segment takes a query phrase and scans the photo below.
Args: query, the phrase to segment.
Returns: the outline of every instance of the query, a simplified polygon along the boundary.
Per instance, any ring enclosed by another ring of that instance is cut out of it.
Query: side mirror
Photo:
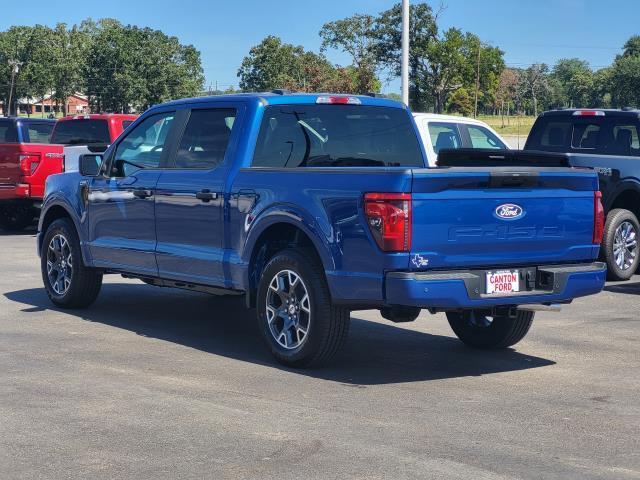
[[[102,155],[94,154],[82,154],[79,159],[79,168],[81,175],[86,176],[96,176],[100,173],[100,169],[103,159]]]

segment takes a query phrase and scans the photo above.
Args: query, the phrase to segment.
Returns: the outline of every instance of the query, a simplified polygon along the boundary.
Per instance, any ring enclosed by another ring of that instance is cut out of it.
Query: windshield
[[[77,120],[59,121],[56,126],[51,139],[51,143],[68,145],[77,144],[109,144],[111,143],[108,125],[106,120],[79,119]]]
[[[409,115],[405,110],[397,108],[353,105],[301,105],[297,106],[272,106],[267,108],[264,115],[252,166],[285,168],[306,167],[329,167],[344,166],[373,167],[396,166],[423,167],[424,162],[418,139]]]

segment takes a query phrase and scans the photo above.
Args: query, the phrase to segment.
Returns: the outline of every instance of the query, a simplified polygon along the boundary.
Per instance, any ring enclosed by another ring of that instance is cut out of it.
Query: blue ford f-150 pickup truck
[[[465,152],[450,152],[449,166],[425,169],[425,157],[411,113],[402,103],[364,96],[289,94],[279,92],[179,100],[148,109],[101,157],[86,155],[80,159],[80,171],[50,176],[39,225],[38,243],[44,284],[51,301],[61,307],[86,307],[96,299],[105,273],[117,273],[159,286],[182,288],[211,293],[245,295],[248,307],[255,307],[261,332],[277,360],[295,366],[317,365],[329,359],[346,340],[351,310],[379,308],[385,318],[398,322],[415,320],[421,309],[445,313],[455,333],[466,344],[482,348],[499,348],[513,345],[527,334],[536,309],[601,291],[607,268],[596,260],[604,222],[596,173],[563,167],[563,158],[549,154],[532,162],[516,153],[504,155],[486,151],[486,164],[464,161]],[[445,151],[440,163],[447,164]]]

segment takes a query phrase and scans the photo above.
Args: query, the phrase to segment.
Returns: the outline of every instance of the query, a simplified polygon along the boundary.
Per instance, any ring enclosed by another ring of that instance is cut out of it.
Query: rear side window
[[[608,153],[613,155],[636,156],[640,156],[640,130],[637,124],[626,123],[622,122],[617,122],[613,124],[611,139],[608,145]]]
[[[51,143],[68,145],[79,144],[110,144],[111,142],[107,120],[78,119],[78,120],[59,121],[55,128],[51,139]]]
[[[374,167],[395,166],[424,167],[424,162],[418,138],[408,113],[404,110],[396,108],[354,105],[298,105],[294,106],[268,106],[264,114],[253,160],[253,166],[285,168],[308,167]]]
[[[192,111],[180,143],[176,156],[175,167],[185,169],[213,169],[223,162],[229,142],[236,114],[236,109],[208,109]]]
[[[122,122],[122,129],[125,130],[129,127],[128,126],[132,124],[134,122],[131,120],[125,120],[123,121]]]
[[[428,124],[428,129],[433,149],[437,155],[442,149],[455,149],[462,148],[462,140],[458,129],[458,125],[454,123],[430,122]]]
[[[18,143],[17,130],[15,124],[11,121],[0,121],[0,143]]]
[[[26,137],[29,143],[49,143],[51,133],[55,124],[50,122],[51,123],[29,123],[24,125],[23,128],[27,130],[28,135]]]

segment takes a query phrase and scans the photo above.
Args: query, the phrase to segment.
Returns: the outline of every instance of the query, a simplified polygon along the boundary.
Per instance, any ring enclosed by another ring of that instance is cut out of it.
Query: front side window
[[[416,133],[408,113],[404,110],[396,108],[355,105],[292,105],[266,107],[253,160],[253,166],[285,168],[308,167],[345,167],[424,166],[424,161]]]
[[[53,129],[54,125],[53,123],[30,123],[24,126],[27,128],[29,143],[49,143],[51,133]]]
[[[431,143],[433,147],[434,153],[438,154],[442,149],[455,149],[462,148],[462,141],[457,124],[453,123],[433,122],[429,122],[428,127]]]
[[[59,121],[54,129],[51,139],[51,143],[56,144],[70,145],[101,144],[109,145],[111,142],[107,120],[91,119],[75,119],[66,121]]]
[[[493,149],[507,149],[507,146],[494,134],[491,131],[484,127],[476,125],[466,125],[467,130],[471,141],[472,148]]]
[[[114,162],[113,166],[115,176],[127,176],[138,170],[149,168],[159,168],[163,149],[176,112],[168,112],[150,116],[137,125],[118,145],[114,155]]]
[[[191,114],[178,148],[175,161],[175,167],[185,169],[214,169],[223,162],[229,142],[236,114],[236,109],[221,109],[192,110]]]

